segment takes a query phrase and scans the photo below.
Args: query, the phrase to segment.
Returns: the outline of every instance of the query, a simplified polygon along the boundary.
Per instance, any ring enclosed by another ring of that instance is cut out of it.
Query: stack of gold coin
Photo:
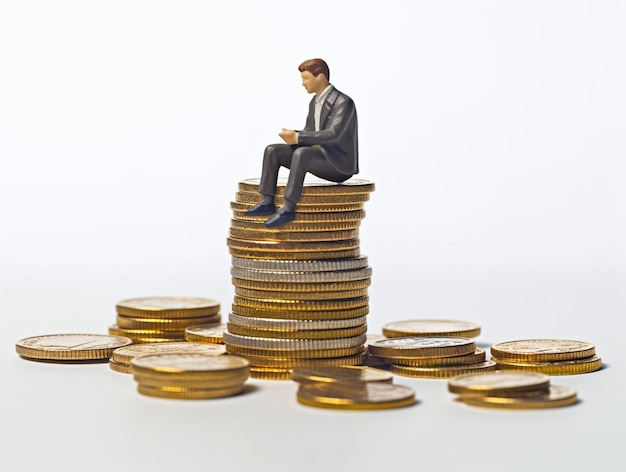
[[[587,373],[599,370],[602,366],[602,359],[596,355],[595,345],[585,342],[572,340],[550,339],[530,339],[504,342],[496,344],[491,347],[491,358],[496,364],[498,370],[518,370],[539,372],[549,375],[567,375]]]
[[[448,391],[458,394],[458,400],[470,405],[490,408],[513,409],[533,409],[558,407],[571,405],[577,402],[577,391],[568,387],[550,385],[550,378],[544,374],[533,372],[514,372],[495,371],[486,373],[466,374],[454,377],[448,383]]]
[[[369,311],[368,289],[372,272],[367,257],[360,254],[358,231],[364,212],[363,207],[375,185],[365,180],[353,179],[340,184],[319,180],[306,180],[294,221],[278,228],[267,228],[263,223],[269,217],[249,216],[244,213],[259,201],[258,178],[239,182],[235,203],[231,203],[233,214],[227,243],[232,259],[231,272],[235,295],[224,338],[227,352],[243,356],[251,362],[251,376],[256,378],[289,380],[293,367],[324,365],[362,365],[365,359],[366,316]],[[277,189],[276,204],[282,206],[285,181],[280,179]]]
[[[221,355],[225,353],[225,347],[222,345],[202,343],[186,342],[169,342],[167,343],[147,343],[135,344],[115,349],[112,354],[109,364],[110,368],[114,371],[122,373],[131,373],[130,362],[136,357],[143,355],[154,354],[177,353],[198,353],[210,355]]]
[[[189,326],[208,323],[217,323],[221,322],[220,305],[216,300],[203,298],[183,297],[148,297],[120,301],[116,306],[117,316],[117,323],[109,327],[109,334],[128,337],[135,343],[176,342],[185,341],[185,329]]]
[[[64,363],[81,363],[104,362],[108,361],[116,349],[129,345],[133,342],[127,337],[96,334],[55,334],[30,337],[21,340],[16,343],[16,351],[23,359],[38,361]]]
[[[243,390],[244,383],[249,377],[249,363],[246,359],[236,356],[217,356],[204,353],[182,353],[151,354],[134,357],[130,362],[130,370],[138,384],[138,392],[148,396],[171,399],[206,399],[223,397],[238,394]]]
[[[392,373],[408,377],[431,378],[447,378],[456,376],[464,373],[495,370],[496,366],[495,362],[486,359],[485,351],[476,347],[475,342],[468,338],[447,336],[411,336],[407,337],[393,337],[372,342],[368,345],[368,349],[370,358],[377,358],[381,362],[389,366]]]

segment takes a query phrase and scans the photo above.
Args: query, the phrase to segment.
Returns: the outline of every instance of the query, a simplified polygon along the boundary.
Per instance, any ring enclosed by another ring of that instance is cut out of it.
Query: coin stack
[[[577,391],[568,387],[550,385],[550,378],[544,374],[532,372],[513,372],[496,371],[491,372],[472,374],[466,374],[455,377],[448,382],[448,391],[458,394],[458,400],[473,406],[506,409],[534,409],[558,407],[571,405],[577,402]]]
[[[133,358],[130,362],[130,367],[134,378],[138,383],[138,393],[149,396],[170,399],[182,399],[186,400],[218,398],[238,394],[243,390],[243,385],[249,376],[249,361],[237,356],[217,356],[200,353],[168,353],[143,355]]]
[[[225,349],[223,345],[188,342],[169,342],[167,343],[148,343],[134,344],[127,346],[118,348],[113,351],[109,364],[112,371],[123,373],[131,373],[130,362],[136,357],[151,354],[180,353],[200,353],[210,355],[221,355],[225,353]]]
[[[486,359],[486,354],[484,350],[477,348],[475,342],[468,338],[447,336],[410,336],[406,337],[393,337],[372,342],[368,346],[370,358],[376,358],[381,362],[389,366],[391,372],[395,374],[408,377],[431,378],[447,378],[456,376],[464,373],[495,370],[496,366],[495,362]]]
[[[116,304],[117,318],[117,323],[109,327],[109,334],[128,337],[135,343],[177,342],[185,341],[185,329],[189,326],[208,323],[218,324],[221,320],[220,305],[217,301],[211,299],[188,297],[148,297],[124,300]]]
[[[496,364],[498,370],[513,370],[532,371],[550,375],[567,375],[587,373],[599,370],[602,366],[602,359],[596,355],[595,345],[585,342],[572,340],[550,339],[531,339],[505,342],[496,344],[491,347],[491,358]]]
[[[374,187],[373,183],[358,179],[352,179],[340,184],[319,180],[305,180],[302,196],[297,206],[295,221],[278,228],[268,228],[263,224],[267,217],[249,216],[244,213],[259,201],[258,178],[239,182],[235,202],[231,203],[233,214],[227,242],[232,259],[231,275],[235,291],[234,300],[224,336],[227,352],[243,356],[251,362],[250,375],[255,378],[289,380],[292,368],[299,366],[338,365],[362,365],[365,359],[366,317],[369,310],[368,290],[372,271],[366,256],[361,255],[358,236],[360,223],[365,215],[363,207]],[[282,206],[285,182],[284,178],[278,181],[276,203]]]

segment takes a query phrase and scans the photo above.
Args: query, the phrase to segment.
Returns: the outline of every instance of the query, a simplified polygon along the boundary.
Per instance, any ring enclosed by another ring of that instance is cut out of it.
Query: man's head
[[[301,64],[300,64],[298,68],[301,73],[302,81],[302,85],[304,86],[308,93],[316,93],[318,96],[329,84],[329,70],[328,66],[324,60],[317,58],[305,61]]]

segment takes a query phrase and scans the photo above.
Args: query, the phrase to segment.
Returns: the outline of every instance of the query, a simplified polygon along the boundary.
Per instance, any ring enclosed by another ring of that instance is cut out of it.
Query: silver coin
[[[358,269],[334,271],[314,272],[297,272],[258,270],[231,267],[231,276],[237,278],[251,280],[258,280],[266,282],[299,282],[314,283],[337,282],[367,279],[371,277],[372,273],[371,267],[367,267]]]
[[[364,255],[352,258],[329,260],[263,260],[232,257],[232,266],[237,268],[275,272],[323,272],[362,269],[368,266],[368,258]]]

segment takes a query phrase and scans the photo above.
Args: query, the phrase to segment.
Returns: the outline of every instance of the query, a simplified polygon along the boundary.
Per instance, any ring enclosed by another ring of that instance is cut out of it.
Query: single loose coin
[[[384,339],[368,344],[368,349],[370,354],[381,357],[392,358],[423,357],[447,357],[473,353],[476,348],[475,343],[471,339],[459,337],[398,337]]]
[[[210,299],[194,297],[145,297],[125,300],[118,302],[116,306],[116,310],[119,315],[134,317],[183,318],[205,316],[213,315],[219,313],[220,305],[217,301]]]
[[[529,372],[514,373],[499,371],[479,373],[474,373],[462,375],[455,377],[448,382],[448,390],[453,393],[464,395],[505,396],[521,392],[536,391],[547,391],[550,384],[550,377],[541,373]]]
[[[567,406],[577,403],[577,392],[572,388],[554,385],[550,385],[548,393],[541,395],[512,397],[492,396],[463,396],[459,397],[463,402],[469,405],[490,408],[527,410],[525,409],[540,409]]]
[[[188,342],[151,343],[136,344],[116,349],[113,353],[111,359],[116,362],[124,364],[129,364],[132,359],[141,355],[154,354],[177,353],[199,353],[209,355],[221,355],[225,353],[225,346],[213,344]]]
[[[393,376],[390,372],[365,366],[319,366],[317,367],[298,367],[293,369],[292,374],[292,380],[302,383],[321,382],[331,383],[336,382],[352,383],[357,382],[382,382],[391,383],[393,380]]]
[[[241,393],[243,390],[243,384],[233,386],[224,388],[202,389],[198,389],[171,388],[163,388],[147,386],[138,383],[137,391],[141,394],[147,396],[166,399],[183,400],[198,400],[219,398],[231,396]]]
[[[394,337],[419,336],[456,336],[470,338],[478,336],[481,330],[480,326],[472,322],[452,320],[424,319],[417,319],[413,320],[399,321],[385,324],[382,328],[382,333],[389,338]]]
[[[502,360],[506,359],[527,362],[525,361],[536,362],[549,361],[572,360],[591,356],[595,354],[595,348],[592,344],[585,342],[572,340],[550,339],[532,339],[528,340],[511,341],[496,344],[491,347],[491,352],[492,356]]]
[[[354,383],[350,384],[340,383],[326,383],[316,382],[300,384],[297,394],[297,401],[304,405],[323,408],[349,410],[367,410],[388,409],[409,406],[416,403],[414,390],[405,386],[376,382]]]
[[[424,378],[448,378],[457,376],[466,373],[475,372],[496,371],[496,363],[490,360],[475,364],[455,365],[436,367],[417,367],[403,366],[392,364],[390,366],[390,371],[395,374],[407,377]]]
[[[249,363],[246,359],[236,356],[214,356],[205,354],[193,353],[166,353],[164,354],[152,354],[140,356],[133,358],[130,362],[132,373],[149,373],[184,374],[188,374],[219,372],[232,372],[247,371],[249,368]]]
[[[200,343],[206,343],[223,344],[224,340],[223,335],[227,328],[227,323],[220,323],[218,324],[206,324],[191,326],[185,329],[185,337],[188,341]]]
[[[132,340],[126,337],[95,334],[57,334],[53,335],[45,335],[26,338],[16,342],[16,352],[24,358],[36,360],[63,361],[93,361],[109,359],[115,349],[132,344]]]
[[[589,373],[601,369],[602,365],[602,359],[596,355],[586,358],[558,361],[534,362],[522,362],[507,360],[509,359],[502,360],[492,357],[499,369],[506,370],[518,370],[538,372],[548,375],[569,375]]]

